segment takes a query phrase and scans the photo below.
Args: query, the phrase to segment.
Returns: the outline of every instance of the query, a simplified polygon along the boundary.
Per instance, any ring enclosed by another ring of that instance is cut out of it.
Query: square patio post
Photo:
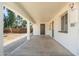
[[[4,55],[3,54],[3,7],[1,2],[0,4],[0,56]]]
[[[27,40],[30,40],[30,21],[27,21]]]

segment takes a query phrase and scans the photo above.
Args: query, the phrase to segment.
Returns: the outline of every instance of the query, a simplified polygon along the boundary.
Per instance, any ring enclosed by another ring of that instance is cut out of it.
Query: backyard
[[[4,31],[3,29],[4,35],[3,34],[4,38],[4,46],[5,46],[15,41],[20,39],[21,38],[25,36],[27,36],[27,20],[24,20],[23,17],[19,16],[21,15],[16,15],[14,12],[9,9],[4,7],[3,9],[4,13]],[[30,33],[32,33],[33,29],[32,28],[32,24],[30,22]]]

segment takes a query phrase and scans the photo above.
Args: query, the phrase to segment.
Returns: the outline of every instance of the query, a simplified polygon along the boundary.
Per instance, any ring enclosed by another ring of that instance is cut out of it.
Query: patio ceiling
[[[28,13],[32,18],[33,19],[37,22],[47,22],[51,20],[51,18],[53,18],[64,6],[68,3],[64,2],[20,2],[22,3],[18,3],[23,9],[23,10],[28,12]]]

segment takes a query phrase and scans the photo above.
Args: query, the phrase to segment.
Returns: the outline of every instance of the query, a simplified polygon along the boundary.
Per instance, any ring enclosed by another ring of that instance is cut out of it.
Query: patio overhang
[[[17,14],[18,14],[24,18],[26,19],[24,20],[28,20],[33,23],[36,23],[33,18],[34,17],[30,17],[32,16],[22,7],[19,3],[15,3],[11,2],[13,3],[6,2],[8,3],[3,3],[3,7],[4,5],[7,9],[8,8]]]

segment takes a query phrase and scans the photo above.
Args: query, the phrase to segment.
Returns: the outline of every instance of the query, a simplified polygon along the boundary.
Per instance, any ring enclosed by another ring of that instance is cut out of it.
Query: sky
[[[8,13],[6,8],[4,9],[3,10],[3,14],[6,16],[8,16]]]

